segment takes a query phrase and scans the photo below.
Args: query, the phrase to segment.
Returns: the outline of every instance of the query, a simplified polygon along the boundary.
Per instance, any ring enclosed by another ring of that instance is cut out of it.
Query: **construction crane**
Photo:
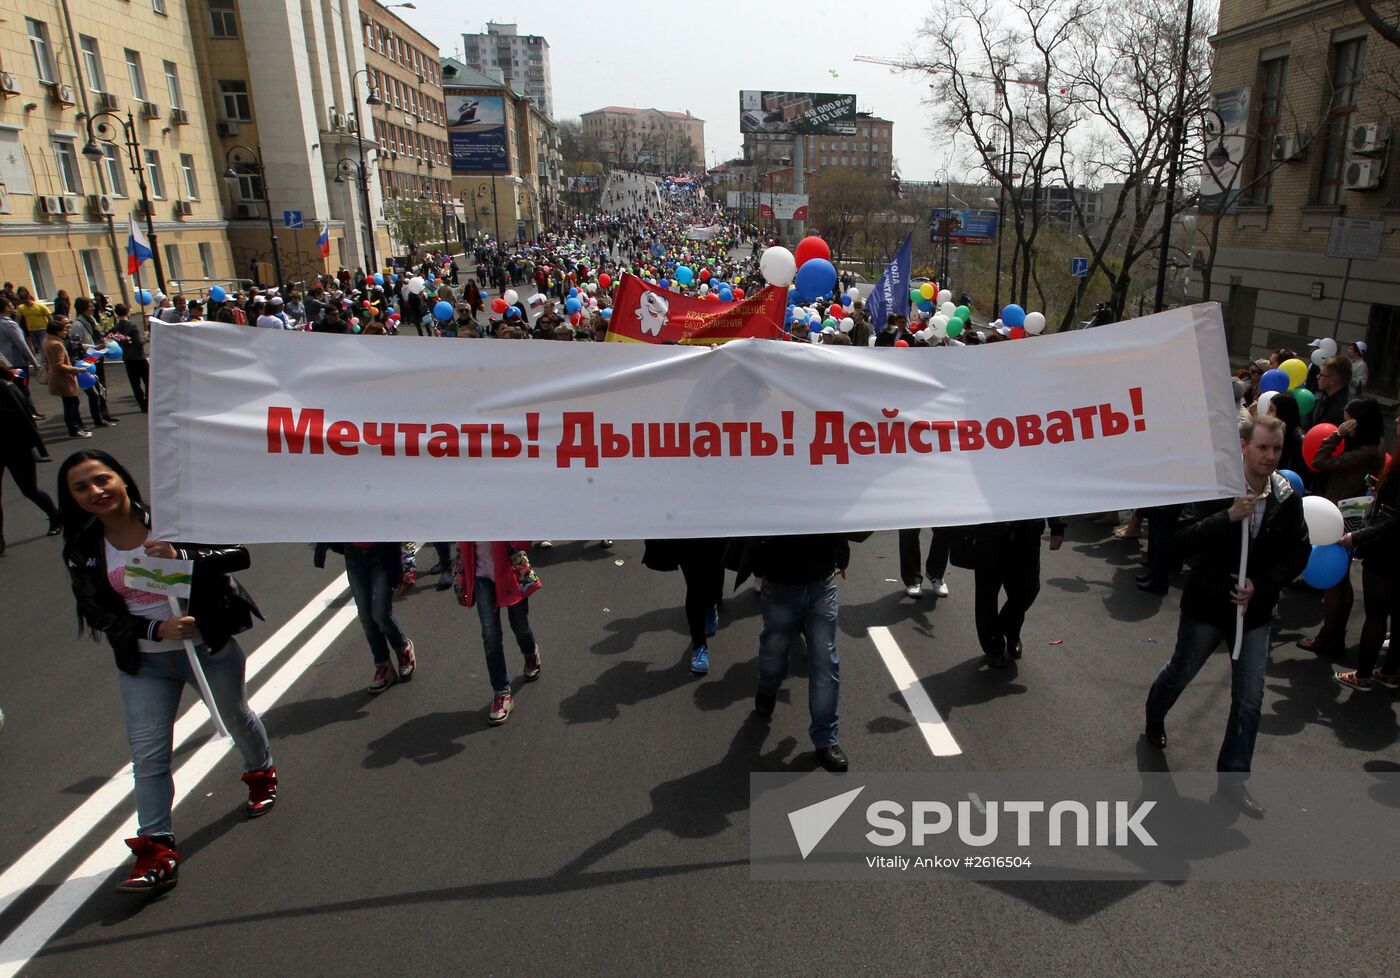
[[[968,72],[959,72],[964,77],[991,82],[1000,90],[1005,83],[1023,85],[1044,93],[1047,91],[1047,84],[1044,79],[1033,77],[1003,77],[989,76]],[[857,55],[853,60],[859,62],[882,65],[905,70],[918,70],[933,74],[946,72],[947,69],[932,68],[915,62],[871,56]]]

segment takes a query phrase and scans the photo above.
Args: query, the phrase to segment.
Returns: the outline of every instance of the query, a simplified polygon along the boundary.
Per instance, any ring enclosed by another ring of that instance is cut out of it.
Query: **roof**
[[[491,77],[454,58],[443,56],[440,60],[443,87],[483,89],[491,89],[510,92],[520,98],[528,97],[525,93]]]
[[[669,111],[650,108],[643,108],[612,106],[607,106],[600,109],[584,113],[581,115],[590,115],[600,113],[630,115],[635,115],[650,112],[655,112],[664,116],[680,120],[687,120],[704,123],[704,120],[684,112]]]

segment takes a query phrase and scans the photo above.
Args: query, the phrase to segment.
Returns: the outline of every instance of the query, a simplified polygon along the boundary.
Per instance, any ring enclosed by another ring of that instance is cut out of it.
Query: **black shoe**
[[[1164,721],[1147,719],[1144,731],[1144,737],[1150,745],[1160,750],[1165,749],[1167,742]]]
[[[1136,587],[1141,591],[1152,594],[1159,595],[1165,595],[1168,591],[1168,587],[1164,584],[1158,584],[1150,580],[1146,582],[1139,582]]]
[[[51,520],[46,535],[49,536],[55,536],[61,534],[64,528],[61,520]]]
[[[994,669],[1005,669],[1008,665],[1008,661],[1005,653],[1000,650],[995,653],[988,653],[986,655],[989,666]]]
[[[1265,814],[1265,809],[1252,795],[1245,784],[1241,781],[1229,782],[1222,781],[1219,785],[1217,796],[1248,817],[1261,820]]]
[[[446,572],[448,569],[447,565],[440,561],[432,566],[427,573],[430,575],[440,575]]]
[[[94,419],[91,427],[94,429],[111,426],[111,423],[107,422],[108,421]]]
[[[1023,650],[1023,643],[1018,639],[1013,643],[1008,640],[1007,647],[1007,653],[1012,660],[1019,660],[1022,658]]]
[[[768,718],[772,716],[774,712],[776,704],[776,695],[765,694],[761,690],[755,693],[754,710],[761,717]]]
[[[114,425],[119,423],[119,419],[111,416],[104,416],[104,421],[109,424]]]
[[[819,764],[828,771],[839,773],[847,771],[849,764],[847,757],[839,745],[834,744],[827,747],[817,749],[815,753]]]

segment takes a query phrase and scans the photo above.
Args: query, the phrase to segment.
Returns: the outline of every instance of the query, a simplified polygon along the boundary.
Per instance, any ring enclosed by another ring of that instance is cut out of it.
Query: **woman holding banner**
[[[150,515],[135,481],[117,460],[103,451],[89,450],[72,453],[59,469],[57,485],[64,537],[64,554],[81,624],[106,635],[115,656],[134,773],[139,834],[127,842],[137,861],[117,892],[157,893],[177,885],[179,856],[172,833],[173,779],[171,767],[175,722],[184,686],[197,686],[199,678],[185,650],[190,642],[215,704],[244,760],[248,818],[264,815],[275,805],[278,777],[262,722],[246,703],[245,655],[234,636],[248,629],[259,609],[229,574],[251,566],[246,548],[167,543],[150,539]],[[167,598],[127,586],[125,571],[130,561],[141,556],[193,561],[188,613],[174,616]]]

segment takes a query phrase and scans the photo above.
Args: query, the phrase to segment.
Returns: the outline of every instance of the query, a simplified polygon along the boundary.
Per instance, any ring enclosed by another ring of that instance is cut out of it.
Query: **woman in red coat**
[[[504,724],[513,710],[513,697],[503,647],[503,636],[499,608],[505,607],[510,625],[524,659],[524,677],[527,682],[538,680],[541,670],[540,651],[529,622],[528,597],[542,586],[525,553],[529,542],[460,542],[454,569],[454,586],[460,603],[466,607],[476,606],[481,621],[484,650],[493,696],[487,721],[493,725]]]

